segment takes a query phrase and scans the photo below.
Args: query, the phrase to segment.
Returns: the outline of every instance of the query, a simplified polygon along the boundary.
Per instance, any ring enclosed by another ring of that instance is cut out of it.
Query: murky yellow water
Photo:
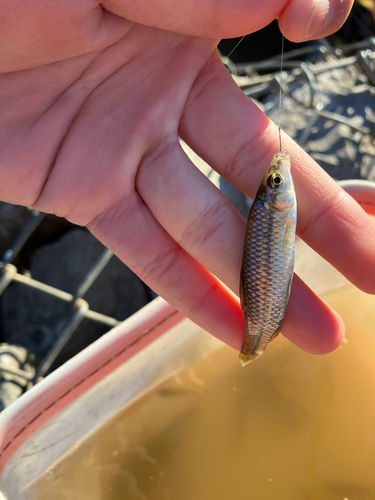
[[[353,288],[347,288],[325,298],[342,316],[347,326],[347,344],[330,355],[318,357],[303,353],[281,337],[275,340],[261,359],[245,368],[240,366],[236,352],[225,346],[164,383],[117,417],[88,440],[73,454],[67,456],[41,480],[35,496],[36,500],[229,500],[233,499],[274,500],[375,500],[375,298],[364,294]]]

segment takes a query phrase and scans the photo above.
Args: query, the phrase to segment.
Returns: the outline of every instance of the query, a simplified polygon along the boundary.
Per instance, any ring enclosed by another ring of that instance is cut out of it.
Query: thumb
[[[276,18],[280,19],[280,26],[285,36],[292,41],[300,41],[325,36],[337,30],[344,22],[350,10],[353,0],[289,0],[224,0],[187,0],[183,1],[169,0],[106,0],[100,4],[107,10],[131,21],[145,25],[195,36],[201,36],[211,38],[225,38],[236,37],[259,30],[268,24]]]

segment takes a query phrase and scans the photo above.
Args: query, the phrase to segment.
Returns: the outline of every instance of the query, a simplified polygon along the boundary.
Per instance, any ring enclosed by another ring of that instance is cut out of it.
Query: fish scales
[[[247,238],[249,244],[245,245],[243,263],[243,278],[244,288],[247,292],[246,297],[246,302],[249,308],[248,321],[251,332],[259,332],[259,344],[262,341],[265,333],[271,331],[275,332],[283,319],[285,311],[284,303],[287,297],[289,278],[293,269],[292,256],[292,247],[289,247],[289,255],[285,255],[282,244],[271,246],[272,241],[283,241],[285,233],[285,227],[283,223],[265,209],[262,203],[258,202],[254,208],[248,225]],[[249,340],[245,344],[245,348],[250,349]]]
[[[289,298],[294,264],[294,246],[296,219],[296,203],[292,178],[290,171],[290,159],[286,153],[276,153],[269,168],[266,173],[251,208],[247,225],[241,274],[241,303],[245,319],[245,336],[240,355],[241,364],[246,364],[263,353],[268,344],[280,332]]]

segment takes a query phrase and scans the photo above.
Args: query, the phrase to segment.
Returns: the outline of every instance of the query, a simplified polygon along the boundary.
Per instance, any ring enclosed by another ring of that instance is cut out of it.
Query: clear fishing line
[[[282,150],[281,129],[281,116],[282,96],[282,92],[283,72],[283,68],[284,46],[284,36],[282,33],[281,48],[280,64],[280,68],[279,87],[280,85],[279,94],[279,102],[278,119],[278,123],[279,145],[279,152],[283,151]]]

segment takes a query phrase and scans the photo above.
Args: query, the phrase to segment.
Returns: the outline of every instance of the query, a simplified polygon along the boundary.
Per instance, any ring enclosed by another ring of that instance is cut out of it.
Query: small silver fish
[[[240,281],[240,296],[242,309],[245,319],[245,336],[239,357],[243,366],[260,356],[266,348],[269,342],[279,334],[289,299],[294,265],[294,251],[296,220],[296,201],[291,171],[290,156],[286,153],[278,152],[274,156],[270,167],[264,176],[250,211],[247,224]]]

